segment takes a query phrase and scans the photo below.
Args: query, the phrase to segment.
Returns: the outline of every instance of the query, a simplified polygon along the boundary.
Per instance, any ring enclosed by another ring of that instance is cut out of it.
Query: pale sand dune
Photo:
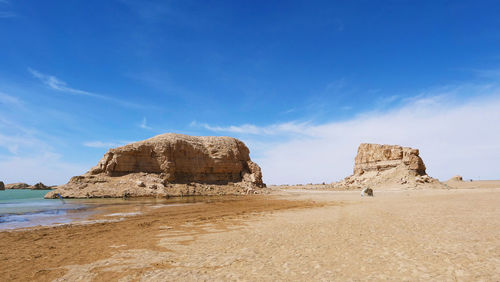
[[[239,212],[211,217],[208,206],[198,205],[183,208],[193,216],[195,209],[205,209],[207,217],[187,218],[155,223],[161,220],[158,213],[127,218],[123,222],[106,224],[112,229],[99,229],[84,232],[117,232],[109,234],[117,237],[120,231],[124,239],[109,241],[108,255],[93,259],[87,257],[84,264],[61,260],[59,266],[44,266],[46,275],[41,280],[56,278],[60,281],[116,280],[125,281],[166,281],[223,280],[271,281],[279,280],[318,281],[373,280],[496,281],[500,280],[500,189],[451,189],[447,190],[375,191],[375,198],[360,198],[358,191],[288,191],[277,197],[292,200],[312,200],[318,203],[301,209],[302,204],[286,207],[282,203],[260,200],[243,201],[228,207]],[[143,230],[135,240],[147,240],[148,244],[134,244],[134,240],[127,241],[126,232],[137,235],[136,229]],[[82,246],[94,240],[77,234],[72,238]],[[270,207],[274,205],[293,209],[275,210]],[[256,206],[242,212],[242,205]],[[128,221],[130,230],[121,229]]]

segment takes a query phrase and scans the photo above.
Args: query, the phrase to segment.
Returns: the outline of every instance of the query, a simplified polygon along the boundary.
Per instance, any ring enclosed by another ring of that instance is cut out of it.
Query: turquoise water
[[[56,209],[61,208],[63,204],[62,200],[46,199],[42,197],[51,190],[40,190],[18,189],[10,189],[8,190],[0,191],[0,215],[6,214],[17,213],[24,213],[41,211],[51,209]]]
[[[42,225],[42,226],[74,222],[72,221],[83,220],[95,213],[95,208],[100,206],[111,205],[127,205],[144,206],[190,204],[206,201],[214,201],[212,197],[207,198],[199,196],[179,198],[161,199],[150,198],[124,199],[120,198],[68,199],[44,199],[43,196],[51,190],[11,189],[0,191],[0,230],[23,228]]]
[[[51,190],[8,189],[0,192],[0,229],[9,229],[36,226],[37,225],[47,225],[57,223],[66,223],[73,220],[67,216],[68,211],[80,209],[83,209],[87,206],[78,202],[72,202],[53,199],[44,199],[43,196]]]

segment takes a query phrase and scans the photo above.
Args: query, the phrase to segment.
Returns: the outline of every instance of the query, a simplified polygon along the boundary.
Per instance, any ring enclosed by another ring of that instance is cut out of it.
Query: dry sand
[[[128,217],[122,221],[79,226],[75,225],[0,233],[0,280],[83,281],[95,280],[146,281],[238,280],[266,281],[283,280],[375,280],[500,281],[500,184],[490,188],[401,191],[375,191],[375,198],[360,197],[358,191],[330,191],[288,190],[274,196],[255,196],[226,201],[193,205],[140,210],[142,214]],[[138,207],[121,207],[106,211],[110,213],[138,212]]]

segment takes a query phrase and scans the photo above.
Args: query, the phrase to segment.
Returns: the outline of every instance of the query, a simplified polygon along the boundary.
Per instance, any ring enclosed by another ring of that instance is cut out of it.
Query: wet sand
[[[308,201],[291,201],[259,196],[249,196],[245,197],[214,197],[211,202],[197,203],[190,205],[145,206],[141,205],[114,205],[102,207],[101,215],[90,219],[105,222],[92,224],[67,224],[55,227],[44,227],[15,231],[0,231],[0,281],[27,281],[32,280],[49,281],[74,272],[68,272],[68,265],[83,265],[110,258],[124,252],[152,252],[157,253],[170,252],[169,248],[159,245],[160,239],[159,235],[165,232],[193,231],[198,229],[189,225],[197,223],[209,223],[214,225],[218,232],[240,225],[239,220],[247,218],[253,214],[275,211],[285,209],[310,207],[319,205]],[[158,258],[139,259],[144,265],[144,269],[138,268],[115,274],[106,272],[95,277],[101,276],[106,279],[121,277],[129,273],[140,272],[146,269],[154,269],[153,264],[161,268],[163,264],[158,265]],[[81,279],[86,280],[90,277],[94,277],[95,269],[92,275],[84,275]],[[76,277],[65,277],[72,281],[80,279]],[[140,213],[134,216],[123,216],[131,213]],[[207,233],[199,228],[200,234]],[[106,216],[119,213],[123,215]]]
[[[500,277],[500,188],[481,189],[422,190],[412,191],[385,191],[376,193],[374,198],[361,198],[358,191],[332,191],[288,190],[272,196],[237,197],[226,201],[171,207],[142,208],[128,206],[114,207],[105,213],[125,213],[136,212],[135,216],[102,216],[96,219],[125,218],[117,222],[107,222],[88,225],[66,225],[58,227],[0,233],[0,280],[124,281],[261,280],[267,281],[282,280],[381,280],[498,281]]]

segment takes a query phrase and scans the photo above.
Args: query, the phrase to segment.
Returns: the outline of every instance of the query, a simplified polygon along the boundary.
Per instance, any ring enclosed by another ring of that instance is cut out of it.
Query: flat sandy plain
[[[76,224],[19,231],[0,232],[0,281],[20,280],[61,281],[155,281],[231,280],[264,281],[286,280],[305,281],[393,280],[398,281],[500,281],[500,182],[482,182],[460,183],[460,189],[392,191],[375,191],[375,197],[360,197],[359,191],[336,191],[289,189],[269,195],[229,198],[225,200],[184,206],[147,208],[133,205],[108,208],[105,213],[143,212],[117,222],[106,222],[87,225]],[[101,215],[101,219],[114,217]]]

